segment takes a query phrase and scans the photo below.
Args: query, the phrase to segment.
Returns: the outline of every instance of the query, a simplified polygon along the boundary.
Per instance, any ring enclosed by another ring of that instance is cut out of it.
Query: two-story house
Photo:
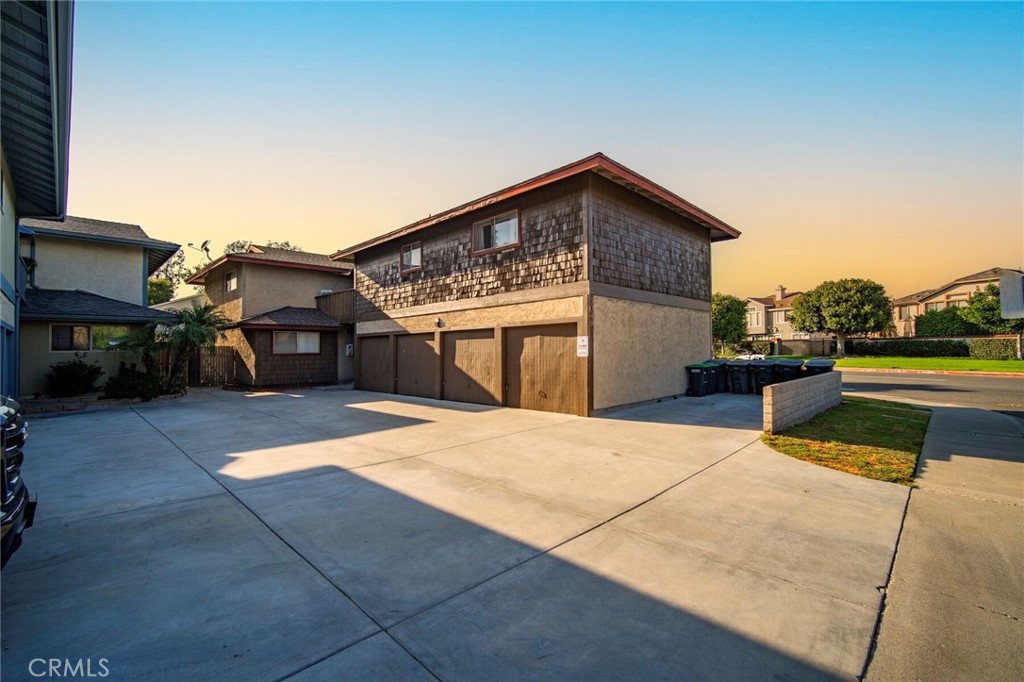
[[[21,218],[63,219],[66,210],[70,125],[74,3],[47,0],[42,2],[0,2],[0,30],[3,46],[3,94],[0,98],[0,394],[19,395],[19,314],[27,277],[19,255],[18,223]]]
[[[746,299],[748,341],[771,341],[776,343],[773,352],[783,354],[831,353],[831,335],[796,331],[792,324],[793,304],[804,292],[788,292],[784,286],[779,285],[772,296],[760,297],[751,297]]]
[[[88,361],[100,363],[107,375],[116,373],[119,363],[127,358],[123,352],[110,350],[112,344],[131,330],[153,321],[171,321],[173,315],[147,307],[147,278],[179,249],[179,245],[150,238],[140,226],[69,216],[63,221],[24,219],[20,227],[20,252],[28,273],[20,312],[21,338],[20,369],[21,395],[46,393],[45,377],[52,365],[72,358],[75,353],[84,353]]]
[[[1023,273],[1019,270],[997,267],[961,277],[937,287],[898,298],[893,301],[893,319],[898,335],[906,337],[915,335],[915,325],[914,321],[916,317],[930,311],[942,310],[948,307],[966,307],[971,295],[991,284],[999,285],[1001,276]]]
[[[357,386],[363,389],[452,400],[587,415],[604,408],[682,394],[686,388],[685,365],[706,359],[711,352],[711,242],[739,237],[738,230],[600,153],[340,251],[331,258],[354,259],[356,274],[356,326]]]
[[[244,252],[225,255],[211,262],[186,281],[204,288],[204,301],[214,305],[231,323],[219,344],[234,349],[236,354],[234,382],[245,386],[260,387],[329,384],[351,380],[353,372],[352,315],[352,268],[350,264],[333,261],[327,255],[251,245]]]

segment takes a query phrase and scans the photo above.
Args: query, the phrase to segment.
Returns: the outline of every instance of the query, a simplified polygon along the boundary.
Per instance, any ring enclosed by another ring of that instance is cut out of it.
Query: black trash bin
[[[712,364],[716,366],[715,376],[716,378],[715,392],[724,393],[730,391],[728,372],[728,367],[729,360],[722,358],[713,358],[705,362],[705,364]]]
[[[763,387],[774,382],[773,371],[774,360],[755,360],[751,362],[751,370],[753,389],[755,393],[759,395],[763,393]]]
[[[807,375],[815,375],[833,371],[835,360],[821,359],[817,359],[813,360],[808,360],[804,365]]]
[[[803,361],[798,359],[777,359],[773,361],[773,372],[775,382],[781,382],[788,381],[800,378]]]
[[[752,389],[750,373],[750,367],[751,361],[747,360],[732,360],[727,363],[729,378],[730,389],[732,393],[741,394],[751,393]]]
[[[685,366],[688,379],[688,388],[686,392],[687,396],[700,397],[705,397],[708,393],[708,379],[710,373],[704,363],[698,363]]]

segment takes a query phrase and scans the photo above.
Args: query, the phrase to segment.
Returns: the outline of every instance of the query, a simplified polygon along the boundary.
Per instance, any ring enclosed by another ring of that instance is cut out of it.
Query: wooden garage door
[[[560,324],[508,328],[505,332],[505,358],[506,406],[571,414],[582,414],[583,397],[581,393],[578,369],[583,361],[576,358],[576,344],[577,328],[576,324]]]
[[[377,336],[375,337],[360,337],[357,352],[357,360],[359,368],[359,388],[364,390],[390,393],[394,392],[394,387],[389,336]]]
[[[397,356],[397,394],[427,397],[435,397],[435,382],[437,358],[434,348],[434,333],[410,334],[398,336],[396,348]]]
[[[473,330],[469,331],[446,332],[442,339],[444,360],[442,398],[449,400],[494,405],[499,403],[494,394],[496,352],[493,330]]]

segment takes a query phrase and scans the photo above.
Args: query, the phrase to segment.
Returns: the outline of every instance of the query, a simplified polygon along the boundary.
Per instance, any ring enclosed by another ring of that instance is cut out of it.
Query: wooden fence
[[[317,296],[315,300],[318,308],[334,320],[344,324],[354,324],[354,290],[350,289]]]
[[[186,371],[187,385],[191,387],[198,386],[217,386],[236,383],[237,377],[236,363],[237,353],[233,347],[218,346],[214,348],[193,352],[186,362]],[[169,374],[172,357],[170,349],[164,349],[159,358],[159,368],[165,375]]]

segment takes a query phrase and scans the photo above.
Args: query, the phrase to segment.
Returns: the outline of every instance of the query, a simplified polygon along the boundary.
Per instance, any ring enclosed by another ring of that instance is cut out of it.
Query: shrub
[[[754,341],[750,343],[753,354],[762,354],[767,355],[772,353],[772,342],[765,340],[763,341]]]
[[[137,369],[135,364],[128,366],[122,361],[119,365],[118,374],[109,378],[104,388],[105,396],[109,398],[140,398],[145,401],[151,400],[161,394],[163,385],[161,377],[157,375],[148,373]]]
[[[959,308],[952,307],[940,310],[930,311],[916,318],[915,323],[915,332],[918,337],[927,336],[937,337],[982,335],[986,334],[985,330],[964,318]]]
[[[84,353],[74,353],[74,359],[54,364],[46,377],[49,394],[57,398],[75,396],[95,390],[95,383],[104,372],[97,362],[90,363],[86,362]]]
[[[1017,358],[1016,345],[1017,343],[1015,339],[972,339],[969,344],[970,348],[970,357],[979,359],[1002,360],[1011,360]]]
[[[863,340],[849,341],[848,353],[864,356],[917,357],[970,357],[970,348],[967,342],[963,340],[933,339],[888,339],[871,341]]]

